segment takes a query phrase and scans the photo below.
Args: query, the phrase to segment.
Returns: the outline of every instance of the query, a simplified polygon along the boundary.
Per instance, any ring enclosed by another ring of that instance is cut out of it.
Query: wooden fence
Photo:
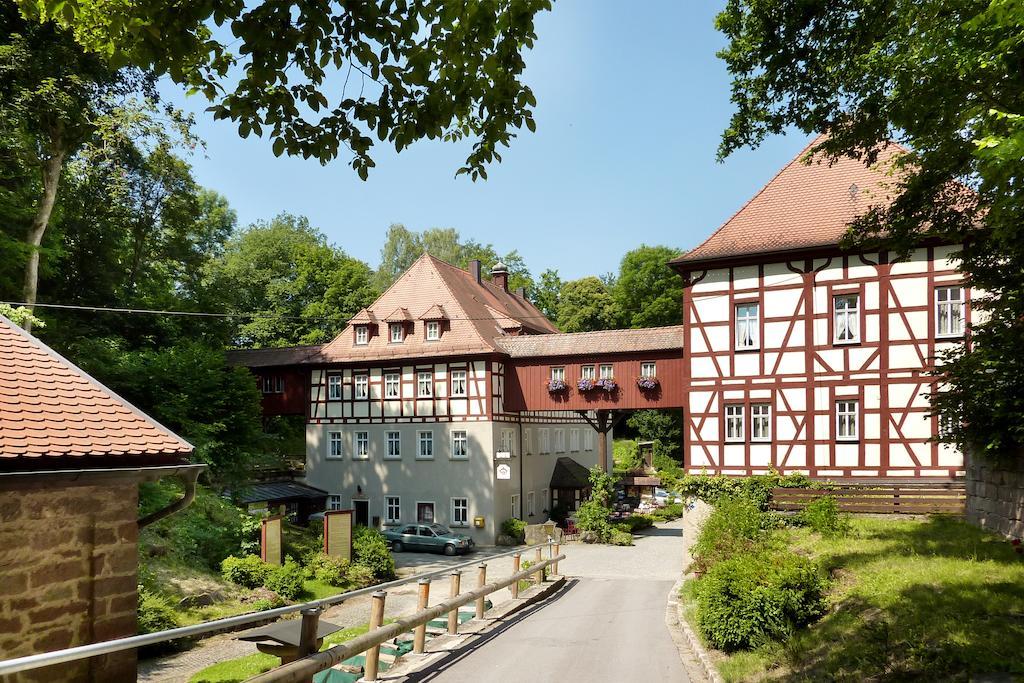
[[[962,515],[965,511],[966,492],[964,482],[905,483],[879,482],[878,484],[834,484],[831,489],[777,488],[772,489],[772,507],[777,510],[788,511],[800,510],[817,498],[827,495],[836,498],[839,509],[846,512],[922,514],[941,513]]]

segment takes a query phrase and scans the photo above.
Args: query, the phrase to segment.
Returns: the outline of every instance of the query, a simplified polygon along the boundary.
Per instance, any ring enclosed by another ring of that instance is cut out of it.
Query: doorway
[[[354,522],[356,525],[369,526],[369,500],[353,500],[354,518]]]
[[[417,502],[417,522],[429,524],[434,523],[435,519],[434,510],[434,502]]]

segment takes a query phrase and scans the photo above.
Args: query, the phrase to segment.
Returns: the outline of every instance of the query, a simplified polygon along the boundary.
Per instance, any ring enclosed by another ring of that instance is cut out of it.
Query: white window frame
[[[565,381],[565,366],[550,366],[550,379],[553,381],[558,380]]]
[[[368,325],[355,325],[354,342],[357,345],[367,345],[369,342],[369,329]]]
[[[550,508],[549,489],[545,488],[541,490],[541,502],[542,514],[547,512]]]
[[[520,498],[519,493],[513,493],[511,496],[511,513],[510,518],[515,519],[522,519],[519,502]]]
[[[355,400],[368,400],[369,396],[369,375],[365,373],[359,373],[353,375],[353,396]]]
[[[745,422],[745,412],[743,404],[725,404],[724,409],[725,441],[728,443],[742,443],[746,441]]]
[[[389,343],[403,343],[405,336],[404,323],[389,323]]]
[[[417,398],[433,398],[433,382],[434,384],[433,373],[430,371],[419,371],[417,374]]]
[[[855,344],[861,342],[860,319],[860,293],[841,293],[833,295],[833,344]],[[844,302],[844,307],[840,309],[840,302]],[[852,301],[852,306],[848,304]]]
[[[384,395],[385,399],[399,399],[401,396],[401,377],[400,373],[385,373],[384,378]]]
[[[327,450],[325,458],[335,460],[344,458],[343,436],[343,432],[339,431],[329,431],[327,434]]]
[[[425,324],[425,337],[427,341],[436,341],[440,339],[440,323],[437,321],[427,321]]]
[[[355,431],[353,437],[353,460],[365,460],[369,458],[370,443],[369,442],[369,431]]]
[[[759,326],[760,318],[760,303],[756,301],[747,301],[734,304],[735,324],[735,350],[756,350],[760,348]]]
[[[451,397],[466,397],[468,394],[468,372],[464,369],[456,369],[450,371],[450,375]]]
[[[385,439],[386,447],[384,459],[389,460],[401,460],[401,432],[396,430],[385,432]]]
[[[584,431],[584,450],[589,451],[594,450],[594,433],[593,429],[588,427]]]
[[[837,399],[835,407],[836,442],[854,442],[859,440],[859,416],[859,401],[855,399]]]
[[[421,430],[417,432],[417,437],[416,460],[434,460],[434,443],[432,430]],[[424,445],[429,445],[429,453],[425,453]]]
[[[601,364],[599,367],[599,379],[614,379],[614,368],[613,364]]]
[[[656,367],[656,362],[641,362],[641,368],[640,373],[641,377],[654,378],[657,376]]]
[[[524,428],[522,438],[522,450],[524,455],[532,455],[532,437],[531,435],[532,431],[530,428]]]
[[[548,454],[551,452],[550,429],[548,428],[540,428],[538,431],[540,435],[539,454]]]
[[[965,327],[966,300],[964,287],[960,285],[943,285],[935,287],[935,303],[936,307],[935,334],[937,338],[963,338]],[[950,295],[953,290],[959,290],[958,299],[953,299]],[[943,331],[943,313],[944,309],[947,329]],[[947,296],[945,300],[941,298],[943,293]],[[954,320],[959,322],[954,328]],[[954,312],[957,313],[957,318],[953,317]]]
[[[751,403],[751,442],[756,442],[761,443],[770,442],[772,438],[772,412],[770,403]]]
[[[533,517],[536,513],[536,504],[535,506],[536,498],[534,490],[527,492],[526,507],[527,505],[526,514],[527,517]]]
[[[562,453],[566,452],[565,447],[566,446],[565,439],[565,429],[559,428],[554,430],[555,432],[555,453]]]
[[[337,511],[343,509],[342,502],[342,496],[339,494],[329,494],[327,498],[327,505],[326,509],[329,511]]]
[[[451,497],[451,513],[450,526],[461,528],[469,526],[469,506],[467,497]],[[461,511],[462,521],[459,520],[460,507]]]
[[[580,371],[580,375],[581,379],[588,379],[592,380],[596,379],[596,373],[594,365],[582,365]]]
[[[401,524],[401,496],[388,495],[384,497],[384,524]]]
[[[506,452],[510,454],[514,454],[514,430],[510,429],[502,429],[500,435],[499,450]]]
[[[569,447],[570,452],[580,452],[580,436],[579,429],[574,428],[570,430]]]
[[[328,392],[328,400],[333,401],[342,400],[343,396],[343,377],[339,374],[330,374],[327,376]]]
[[[469,456],[468,441],[468,432],[465,430],[453,430],[451,433],[451,459],[456,460],[467,460]]]

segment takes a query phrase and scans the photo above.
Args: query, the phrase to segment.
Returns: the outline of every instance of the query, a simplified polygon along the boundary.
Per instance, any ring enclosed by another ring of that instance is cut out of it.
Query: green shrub
[[[741,553],[754,551],[767,537],[767,516],[759,510],[757,506],[744,496],[722,498],[706,521],[693,548],[693,555],[695,559],[695,570],[706,571],[717,563]]]
[[[576,523],[581,533],[581,540],[603,543],[607,542],[611,536],[613,529],[608,519],[611,510],[593,497],[582,503],[576,514]]]
[[[628,530],[620,528],[613,528],[607,542],[612,545],[621,546],[629,546],[633,545],[633,539],[632,534]]]
[[[682,478],[679,489],[686,494],[699,498],[711,504],[717,504],[721,499],[742,496],[754,503],[761,510],[769,510],[771,502],[771,489],[776,488],[829,488],[828,484],[812,481],[806,475],[796,474],[782,476],[775,472],[743,478],[704,474],[696,475],[687,474]]]
[[[276,593],[287,600],[294,600],[300,597],[304,591],[305,574],[301,566],[289,557],[283,565],[271,569],[264,582],[264,587]]]
[[[795,629],[819,618],[825,611],[825,583],[817,566],[813,562],[789,552],[763,552],[738,556],[718,562],[696,585],[697,615],[698,627],[711,645],[725,651],[753,648],[772,640],[785,640]]]
[[[347,574],[350,562],[342,558],[335,558],[321,552],[309,556],[304,564],[307,577],[337,587],[341,587],[347,583]]]
[[[842,536],[849,532],[850,526],[848,516],[840,514],[836,500],[833,496],[827,495],[816,499],[807,505],[796,517],[798,522],[825,536]]]
[[[640,514],[634,514],[629,517],[625,518],[618,526],[631,533],[641,530],[649,528],[654,525],[654,517],[650,515]]]
[[[381,580],[387,580],[395,577],[395,564],[386,539],[380,531],[357,525],[354,529],[353,550],[353,561],[370,569],[374,577]]]
[[[139,585],[138,592],[137,610],[138,630],[140,634],[150,633],[177,628],[179,625],[176,611],[168,599]]]
[[[228,556],[221,563],[221,575],[225,580],[250,589],[263,586],[273,567],[263,561],[258,555],[247,555],[243,557]]]
[[[266,598],[262,598],[255,601],[251,604],[251,610],[255,612],[265,611],[279,607],[284,606],[284,600],[278,599],[277,601]]]
[[[649,513],[650,518],[654,521],[661,521],[661,522],[673,520],[683,516],[685,509],[684,504],[678,503],[672,503]]]
[[[527,525],[525,521],[513,518],[505,520],[501,526],[502,534],[514,539],[516,542],[521,544],[525,542],[525,533]]]
[[[375,577],[372,569],[361,564],[353,563],[349,565],[346,574],[346,581],[355,588],[366,587],[372,585],[375,581]]]

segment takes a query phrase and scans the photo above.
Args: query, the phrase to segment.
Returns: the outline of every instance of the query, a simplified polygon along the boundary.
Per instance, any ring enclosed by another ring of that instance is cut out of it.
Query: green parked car
[[[444,525],[435,524],[414,524],[404,525],[396,529],[387,529],[383,532],[385,537],[389,542],[393,552],[400,552],[404,550],[431,551],[438,551],[450,556],[471,551],[474,546],[474,541],[468,536],[464,534],[456,534]]]

